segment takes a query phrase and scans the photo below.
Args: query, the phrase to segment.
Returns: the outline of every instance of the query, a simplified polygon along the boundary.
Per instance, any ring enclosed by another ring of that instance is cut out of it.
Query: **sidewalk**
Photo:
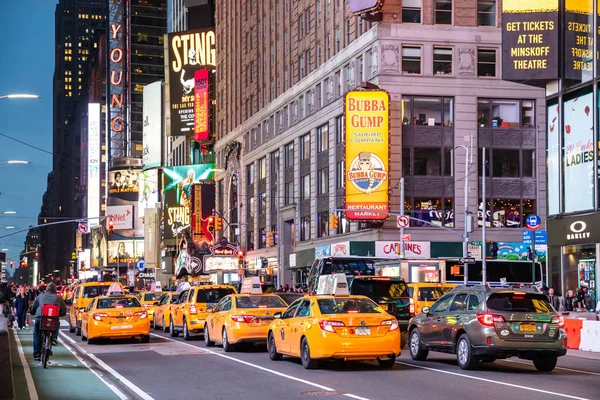
[[[43,369],[41,363],[34,361],[32,353],[33,327],[23,330],[14,330],[11,334],[11,348],[16,400],[24,400],[53,399],[68,400],[83,399],[90,400],[119,399],[93,372],[84,365],[62,344],[53,348],[53,355],[50,359],[50,364],[47,369]],[[24,367],[22,360],[24,356],[26,364]]]
[[[600,360],[600,353],[598,352],[584,351],[572,349],[568,349],[567,352],[567,356],[575,357],[594,360]]]

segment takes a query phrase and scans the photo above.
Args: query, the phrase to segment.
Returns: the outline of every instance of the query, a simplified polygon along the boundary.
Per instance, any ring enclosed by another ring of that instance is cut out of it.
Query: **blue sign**
[[[315,247],[315,258],[326,257],[332,256],[331,255],[331,246],[329,245],[325,245],[327,246],[319,246]]]
[[[513,242],[498,242],[498,254],[497,259],[500,260],[522,261],[526,261],[529,259],[527,258],[529,247],[525,243]],[[546,258],[547,246],[536,243],[536,249],[537,261],[542,262],[546,262]]]
[[[535,239],[536,245],[546,245],[547,243],[547,231],[545,230],[536,230],[535,233]],[[523,230],[522,233],[522,243],[530,245],[532,242],[532,231],[530,230]]]
[[[138,271],[143,272],[145,268],[145,264],[144,260],[140,260],[136,263],[136,267]]]
[[[540,226],[541,222],[541,221],[540,217],[535,214],[531,214],[527,216],[526,221],[526,226],[531,229],[536,229]]]

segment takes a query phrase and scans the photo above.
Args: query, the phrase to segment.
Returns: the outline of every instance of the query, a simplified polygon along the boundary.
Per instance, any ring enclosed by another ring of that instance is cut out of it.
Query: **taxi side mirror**
[[[153,303],[155,306],[158,306],[160,303],[157,301]]]
[[[212,313],[214,311],[214,307],[207,307],[206,312],[208,313]]]
[[[430,307],[426,306],[422,308],[422,313],[426,315],[429,315],[430,311]]]
[[[282,317],[282,313],[280,312],[276,312],[273,316],[274,319],[280,319]]]

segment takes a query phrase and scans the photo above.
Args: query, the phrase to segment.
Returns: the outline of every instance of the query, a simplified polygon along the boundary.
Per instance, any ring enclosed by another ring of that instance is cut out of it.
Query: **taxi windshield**
[[[146,301],[154,301],[159,300],[159,299],[162,295],[162,293],[147,293],[146,295],[145,293],[143,300]]]
[[[419,294],[418,301],[435,301],[444,295],[451,288],[433,287],[425,287],[419,289]]]
[[[355,279],[352,284],[352,294],[363,295],[371,298],[376,297],[382,297],[396,299],[404,297],[408,297],[407,290],[407,285],[403,282],[395,282],[388,280],[371,280]]]
[[[110,285],[96,285],[94,286],[85,286],[83,289],[83,298],[94,298],[102,295],[106,295],[110,287]]]
[[[539,294],[533,294],[529,293],[525,294],[511,293],[498,293],[490,295],[486,303],[489,310],[499,311],[524,312],[533,313],[553,313],[553,309],[545,295]]]
[[[268,308],[287,308],[286,304],[277,296],[238,296],[236,299],[236,307],[240,309]]]
[[[370,313],[374,314],[382,312],[381,308],[375,303],[368,299],[358,298],[337,298],[321,299],[317,301],[321,313],[325,315],[332,314],[342,314],[365,313]]]
[[[234,290],[231,288],[207,288],[198,290],[196,301],[198,303],[215,303],[215,304],[221,300],[221,298],[234,293]]]
[[[97,309],[122,308],[132,308],[141,307],[140,303],[136,298],[130,297],[124,298],[126,297],[117,297],[113,298],[106,298],[98,300]]]

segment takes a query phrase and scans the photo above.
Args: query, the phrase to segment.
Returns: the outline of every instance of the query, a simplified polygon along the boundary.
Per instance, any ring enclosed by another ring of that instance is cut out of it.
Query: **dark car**
[[[425,360],[430,350],[456,354],[458,365],[463,369],[471,369],[477,367],[480,362],[492,362],[497,359],[516,357],[533,361],[537,370],[548,372],[555,368],[558,357],[566,354],[566,334],[564,329],[564,319],[556,313],[545,295],[529,289],[495,289],[485,286],[458,286],[436,301],[431,307],[424,307],[421,313],[410,321],[409,330],[409,345],[411,357],[416,360]]]
[[[406,335],[410,319],[415,315],[414,303],[409,295],[407,285],[403,278],[379,277],[364,277],[355,277],[350,283],[350,294],[355,295],[362,295],[367,297],[379,304],[379,306],[395,317],[398,321],[401,333],[401,345],[403,348],[406,343]]]

